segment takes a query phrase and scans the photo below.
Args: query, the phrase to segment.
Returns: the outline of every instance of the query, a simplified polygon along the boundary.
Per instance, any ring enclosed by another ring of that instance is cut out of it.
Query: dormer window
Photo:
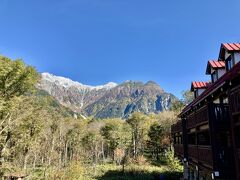
[[[210,84],[209,82],[192,82],[191,87],[191,91],[195,93],[194,94],[195,98],[196,98],[202,94]]]
[[[208,62],[206,72],[206,74],[212,75],[211,76],[212,83],[216,82],[226,71],[225,68],[225,62],[223,61],[211,60],[209,61]]]
[[[240,43],[225,43],[221,44],[220,52],[219,57],[219,59],[225,61],[226,65],[226,70],[228,71],[233,68],[233,66],[239,62],[240,60]]]

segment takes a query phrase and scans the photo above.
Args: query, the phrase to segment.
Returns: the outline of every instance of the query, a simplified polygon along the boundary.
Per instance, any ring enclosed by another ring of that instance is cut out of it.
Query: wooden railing
[[[182,156],[183,158],[184,154],[184,149],[182,144],[175,144],[173,145],[174,147],[174,151],[177,156]]]
[[[195,122],[196,120],[196,124],[201,124],[207,122],[209,118],[208,111],[208,110],[207,106],[204,106],[204,107],[197,111],[195,115],[195,120],[196,118]]]
[[[194,113],[188,116],[187,119],[187,127],[188,129],[193,128],[201,124],[203,124],[209,121],[209,115],[208,108],[209,107],[205,106],[203,107]],[[214,118],[213,120],[220,121],[225,121],[229,120],[229,106],[224,104],[213,104]]]
[[[214,165],[213,164],[212,150],[210,146],[188,145],[188,154],[189,158],[191,158],[193,160],[198,161],[202,163],[207,164],[210,166]]]
[[[190,114],[187,118],[187,127],[188,129],[192,128],[196,126],[195,116],[193,113],[191,116]]]
[[[197,160],[198,158],[198,149],[196,145],[188,145],[188,154],[189,158],[193,158]]]
[[[195,113],[191,115],[190,114],[187,118],[187,126],[188,130],[189,128],[193,128],[200,124],[207,122],[208,122],[208,110],[207,106],[204,106]]]
[[[207,164],[212,166],[213,163],[212,150],[210,146],[198,146],[198,157],[199,161]]]
[[[228,101],[232,104],[230,104],[232,113],[234,114],[235,113],[239,113],[240,111],[240,85],[235,91],[231,92],[230,97],[230,101]]]

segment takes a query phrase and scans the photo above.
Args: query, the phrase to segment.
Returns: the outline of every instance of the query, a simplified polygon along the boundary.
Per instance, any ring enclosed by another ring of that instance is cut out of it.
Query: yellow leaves
[[[37,81],[39,77],[37,72],[33,67],[25,65],[23,61],[18,59],[14,61],[13,61],[8,58],[2,57],[1,55],[0,60],[0,96],[6,100],[8,100],[16,96],[19,96],[29,91],[33,88]]]

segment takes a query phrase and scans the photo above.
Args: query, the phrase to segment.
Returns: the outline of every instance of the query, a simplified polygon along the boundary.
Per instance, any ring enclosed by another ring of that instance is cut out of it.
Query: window
[[[179,138],[179,144],[182,144],[182,135],[180,135]]]
[[[188,144],[193,145],[197,144],[196,143],[196,137],[195,133],[190,133],[192,134],[188,134]]]
[[[234,59],[236,65],[240,60],[240,53],[235,52],[234,55]]]
[[[214,100],[213,103],[216,104],[220,104],[220,99],[218,98]]]
[[[222,104],[222,103],[220,104],[214,104],[214,110],[215,120],[220,121],[229,121],[229,106],[226,104]]]
[[[200,145],[210,145],[210,138],[209,131],[207,130],[205,131],[199,132],[197,136],[199,146]]]
[[[218,74],[217,71],[214,71],[212,74],[212,82],[216,82],[218,78]]]
[[[177,138],[175,134],[174,135],[174,139],[173,137],[174,143],[175,145],[177,142]]]
[[[197,98],[198,96],[198,91],[196,89],[194,92],[194,97]]]
[[[228,97],[224,97],[223,100],[223,104],[228,104]]]
[[[178,133],[174,135],[174,144],[182,144],[182,135],[181,134],[179,135]]]
[[[231,55],[226,59],[226,66],[227,70],[233,69],[232,68],[234,65],[234,61]]]

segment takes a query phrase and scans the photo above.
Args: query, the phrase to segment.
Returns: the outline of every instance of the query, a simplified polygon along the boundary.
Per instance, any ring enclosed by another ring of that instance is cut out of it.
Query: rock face
[[[154,82],[150,81],[144,84],[145,83],[134,81],[127,81],[119,85],[115,83],[111,82],[105,85],[99,86],[92,86],[84,85],[78,82],[75,82],[67,78],[57,76],[47,73],[42,73],[42,77],[40,82],[37,86],[39,89],[44,90],[54,97],[63,105],[78,113],[80,113],[85,116],[93,116],[96,118],[108,118],[117,117],[126,118],[132,113],[136,111],[146,113],[156,113],[164,110],[168,110],[171,106],[171,102],[177,98],[169,93],[164,92],[162,88]]]

